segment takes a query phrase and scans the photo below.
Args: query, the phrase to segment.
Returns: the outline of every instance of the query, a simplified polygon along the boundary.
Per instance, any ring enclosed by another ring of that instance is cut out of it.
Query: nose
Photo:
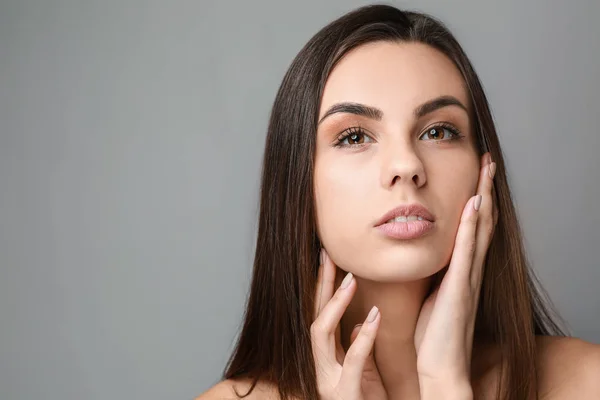
[[[421,160],[411,144],[406,141],[401,143],[395,143],[382,151],[381,174],[381,185],[388,190],[398,185],[414,185],[417,189],[425,184],[426,178],[423,164]]]

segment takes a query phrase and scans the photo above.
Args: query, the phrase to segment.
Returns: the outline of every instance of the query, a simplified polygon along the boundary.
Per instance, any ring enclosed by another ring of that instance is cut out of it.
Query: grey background
[[[321,26],[365,1],[106,1],[1,1],[0,6],[0,399],[191,399],[216,382],[230,352],[241,318],[251,270],[256,226],[260,164],[269,111],[282,76],[297,51]],[[599,1],[419,1],[391,3],[428,12],[444,20],[465,48],[485,86],[497,124],[531,261],[575,336],[600,343],[600,262],[599,161],[600,63]]]

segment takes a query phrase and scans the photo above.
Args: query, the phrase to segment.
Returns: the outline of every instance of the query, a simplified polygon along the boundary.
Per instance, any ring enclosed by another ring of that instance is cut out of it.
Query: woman
[[[324,27],[301,50],[286,73],[274,102],[266,143],[262,179],[260,217],[252,283],[243,328],[222,380],[198,399],[246,398],[253,399],[461,399],[600,398],[600,352],[597,345],[564,336],[527,262],[494,123],[480,81],[459,44],[438,20],[417,12],[404,12],[387,5],[372,5],[352,11]]]

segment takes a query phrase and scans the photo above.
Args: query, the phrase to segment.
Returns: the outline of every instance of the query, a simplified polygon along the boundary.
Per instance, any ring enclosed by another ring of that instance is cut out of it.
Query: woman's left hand
[[[454,398],[469,399],[473,397],[470,379],[470,370],[475,320],[479,298],[485,258],[497,221],[497,208],[493,201],[493,178],[488,174],[491,166],[495,171],[495,163],[489,165],[490,156],[487,152],[483,158],[479,179],[477,194],[482,196],[479,212],[473,208],[478,196],[471,198],[466,205],[461,218],[450,263],[441,283],[424,302],[417,322],[415,334],[415,346],[417,354],[417,367],[422,398]]]

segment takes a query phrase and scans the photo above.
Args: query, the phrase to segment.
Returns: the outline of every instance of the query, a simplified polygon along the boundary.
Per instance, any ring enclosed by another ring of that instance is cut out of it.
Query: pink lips
[[[398,222],[390,222],[377,226],[377,228],[386,235],[395,239],[405,239],[405,240],[417,238],[427,233],[434,227],[434,223],[426,220],[418,221]]]
[[[427,208],[417,203],[413,204],[403,205],[397,207],[389,211],[380,218],[376,224],[376,228],[389,237],[396,239],[414,239],[422,236],[431,231],[434,226],[434,218]],[[401,216],[409,216],[411,215],[421,217],[421,220],[403,222],[389,221]]]

